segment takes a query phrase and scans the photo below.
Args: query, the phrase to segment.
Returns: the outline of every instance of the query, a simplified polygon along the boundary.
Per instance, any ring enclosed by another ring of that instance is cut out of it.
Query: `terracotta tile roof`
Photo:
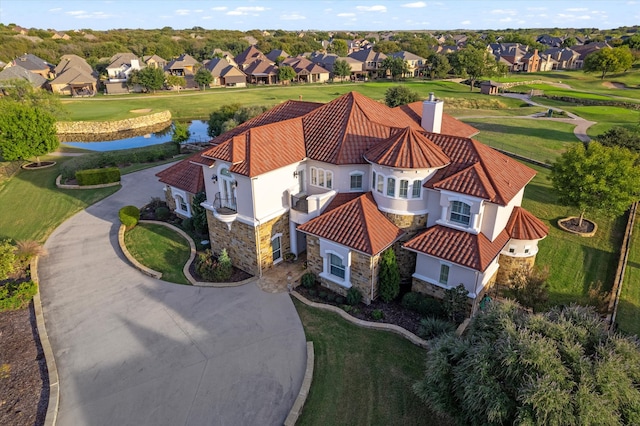
[[[342,193],[337,193],[331,201],[326,207],[323,214],[328,212],[349,202],[363,195],[363,192],[344,192]]]
[[[281,122],[268,124],[251,128],[227,141],[207,151],[208,156],[232,163],[231,172],[253,177],[281,167],[301,161],[305,158],[304,137],[301,118],[295,118]]]
[[[440,147],[436,145],[425,136],[423,132],[407,127],[392,135],[389,139],[376,145],[365,153],[365,158],[369,161],[377,164],[396,168],[413,169],[440,168],[445,166],[450,163],[450,159],[446,156]]]
[[[506,205],[536,174],[534,170],[503,154],[475,140],[433,133],[426,133],[428,138],[441,148],[452,159],[452,164],[444,169],[440,169],[424,186],[428,188],[435,188],[449,190],[480,197],[501,205]]]
[[[200,155],[196,154],[179,162],[164,170],[156,174],[160,182],[194,194],[205,190],[202,168],[201,165],[193,163],[192,160]]]
[[[479,271],[484,271],[500,252],[509,240],[509,234],[505,231],[501,232],[492,243],[482,232],[476,235],[463,231],[437,225],[428,229],[407,242],[403,247],[410,250],[425,254]]]
[[[521,207],[515,207],[507,224],[505,230],[513,239],[526,240],[537,240],[545,238],[547,236],[549,231],[547,226],[539,219]]]
[[[367,193],[340,206],[335,208],[308,222],[298,227],[298,230],[336,243],[370,255],[378,254],[405,233],[392,223],[379,211],[371,193]]]
[[[464,137],[469,138],[480,132],[479,130],[467,124],[462,122],[447,114],[443,113],[441,129],[441,134]],[[421,125],[422,109],[422,101],[418,101],[406,105],[402,105],[395,108],[394,109],[402,112],[419,125]]]
[[[418,125],[405,116],[394,114],[392,109],[383,104],[366,97],[356,92],[350,92],[328,103],[306,115],[303,119],[304,123],[308,158],[334,164],[360,164],[365,163],[363,154],[378,143],[389,138],[392,132],[399,128]]]

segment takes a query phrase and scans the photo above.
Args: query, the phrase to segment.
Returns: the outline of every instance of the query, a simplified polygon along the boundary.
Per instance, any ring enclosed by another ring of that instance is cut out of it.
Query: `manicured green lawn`
[[[294,300],[305,330],[306,338],[314,344],[315,360],[313,382],[302,413],[297,425],[439,425],[450,425],[446,420],[437,417],[413,394],[412,386],[423,374],[427,351],[392,333],[364,329],[345,321],[336,314],[314,309]]]
[[[137,226],[125,233],[125,244],[132,256],[142,264],[154,270],[162,273],[162,280],[180,284],[190,284],[184,275],[182,270],[189,257],[190,251],[187,241],[174,231],[167,227],[155,224],[139,223]]]
[[[90,205],[116,192],[120,187],[115,187],[92,190],[62,190],[55,187],[55,180],[61,164],[69,158],[47,157],[47,161],[52,159],[57,162],[56,166],[47,169],[27,171],[21,170],[14,176],[0,185],[0,238],[10,238],[14,240],[34,240],[43,243],[54,229],[65,220]]]
[[[586,238],[563,231],[557,225],[558,219],[570,216],[577,216],[579,212],[572,208],[556,205],[556,196],[548,179],[549,170],[533,166],[539,173],[526,188],[522,206],[545,223],[549,227],[550,234],[539,243],[539,252],[537,256],[536,265],[540,267],[548,266],[550,270],[549,282],[550,286],[550,303],[555,304],[565,304],[576,303],[585,304],[589,302],[588,294],[589,286],[592,282],[601,281],[604,289],[609,290],[613,282],[626,221],[624,216],[613,219],[587,213],[586,218],[593,220],[598,224],[598,230],[594,237]]]
[[[620,330],[627,333],[635,334],[640,337],[640,220],[637,216],[632,236],[632,242],[620,297],[616,321]]]
[[[490,146],[528,157],[542,162],[549,163],[553,161],[568,147],[572,144],[579,142],[573,132],[575,125],[566,123],[540,119],[521,119],[511,118],[507,119],[495,118],[468,118],[462,120],[480,130],[474,138]]]

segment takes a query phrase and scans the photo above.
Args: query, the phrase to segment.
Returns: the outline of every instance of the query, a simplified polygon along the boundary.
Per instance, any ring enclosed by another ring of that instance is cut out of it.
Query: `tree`
[[[216,137],[222,133],[222,127],[224,122],[232,118],[236,112],[240,109],[240,104],[228,104],[220,107],[212,112],[209,117],[208,126],[208,135],[211,137]]]
[[[435,412],[450,416],[458,424],[473,425],[536,424],[557,425],[597,425],[640,424],[640,347],[637,340],[610,333],[593,309],[576,306],[554,309],[544,314],[529,314],[522,311],[514,302],[492,303],[471,320],[466,333],[461,336],[447,334],[431,342],[424,378],[414,385],[414,392]]]
[[[438,53],[432,53],[427,59],[429,75],[430,79],[439,78],[445,78],[450,70],[451,70],[451,66],[446,56]]]
[[[346,41],[341,39],[334,39],[331,44],[329,49],[331,53],[334,53],[341,57],[347,56],[348,52],[348,46]]]
[[[448,315],[450,320],[455,323],[458,324],[462,323],[468,312],[468,296],[469,292],[466,289],[463,284],[459,284],[458,286],[445,290],[445,295],[443,301],[443,306]]]
[[[349,64],[346,60],[339,59],[334,62],[333,70],[334,76],[336,76],[340,77],[342,82],[343,82],[345,77],[347,77],[351,75],[351,68]]]
[[[398,296],[400,289],[400,273],[395,253],[393,248],[388,248],[382,255],[380,260],[378,281],[379,283],[380,296],[384,302],[389,302],[393,300]]]
[[[203,191],[194,195],[192,202],[192,221],[195,231],[203,235],[208,232],[208,225],[205,208],[201,206],[202,202],[206,201],[206,193]]]
[[[170,74],[168,75],[167,75],[165,79],[167,86],[178,89],[186,87],[186,80],[184,77]]]
[[[296,73],[294,69],[290,66],[282,66],[278,68],[278,80],[283,84],[285,84],[296,78]]]
[[[39,156],[44,155],[57,149],[59,145],[55,123],[55,118],[48,112],[40,107],[13,101],[9,99],[0,101],[0,156],[6,161],[26,160],[36,156],[36,162],[40,163]]]
[[[496,62],[488,51],[471,47],[467,47],[452,54],[451,59],[452,66],[458,74],[469,77],[470,89],[472,92],[476,81],[484,75],[491,74],[495,66]]]
[[[614,127],[596,137],[596,140],[604,146],[611,147],[617,146],[625,148],[640,154],[640,130],[637,126],[635,129],[630,129],[623,127]]]
[[[400,105],[404,105],[410,103],[420,100],[420,95],[416,92],[415,92],[404,86],[395,86],[386,90],[385,95],[385,104],[390,107],[395,107]]]
[[[206,87],[207,86],[211,84],[213,80],[213,76],[209,70],[203,67],[196,72],[196,73],[194,77],[194,81],[198,84],[201,89],[205,89]]]
[[[617,147],[605,147],[598,143],[591,141],[586,148],[583,144],[576,144],[561,155],[553,165],[551,172],[552,185],[558,194],[559,203],[579,208],[580,212],[579,226],[582,226],[582,221],[587,210],[598,211],[611,216],[621,215],[636,200],[640,197],[640,169],[637,165],[639,156],[626,149]]]
[[[162,88],[165,82],[165,76],[164,72],[161,68],[147,67],[140,70],[134,70],[131,74],[127,82],[130,87],[137,84],[141,86],[146,91],[152,91],[154,92]]]
[[[13,79],[4,82],[2,89],[4,95],[3,99],[10,99],[19,103],[41,108],[53,116],[57,119],[62,119],[68,117],[68,112],[63,106],[58,96],[46,90],[35,89],[28,81],[21,79]]]
[[[408,65],[406,61],[399,57],[396,58],[389,56],[383,60],[381,64],[381,68],[384,72],[385,75],[390,74],[394,80],[405,75],[409,70]]]
[[[604,79],[607,73],[625,71],[630,68],[633,62],[633,56],[627,46],[623,46],[610,49],[606,48],[600,49],[590,54],[584,59],[583,70],[585,73],[592,72],[601,72],[601,79]]]
[[[183,143],[189,140],[190,136],[191,136],[188,125],[180,122],[174,121],[172,125],[173,129],[172,140],[174,142],[179,146]]]

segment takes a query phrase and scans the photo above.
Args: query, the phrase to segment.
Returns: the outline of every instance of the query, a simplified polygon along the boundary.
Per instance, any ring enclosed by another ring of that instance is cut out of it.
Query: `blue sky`
[[[233,29],[245,31],[250,29],[319,30],[398,30],[429,29],[433,30],[531,28],[554,27],[595,28],[606,29],[640,24],[640,0],[584,0],[580,1],[546,0],[531,1],[511,0],[494,1],[464,0],[417,1],[413,0],[372,1],[276,0],[267,1],[257,0],[183,0],[166,1],[162,0],[0,0],[0,22],[4,24],[14,23],[24,27],[63,30],[84,29],[105,30],[119,28],[136,28],[151,29],[169,26],[175,29],[183,29],[198,26],[208,29]]]

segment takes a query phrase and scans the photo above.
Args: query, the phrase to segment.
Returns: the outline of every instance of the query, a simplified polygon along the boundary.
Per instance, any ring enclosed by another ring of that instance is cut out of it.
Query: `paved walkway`
[[[287,293],[265,293],[255,284],[232,288],[197,288],[158,281],[144,275],[126,263],[117,245],[118,209],[126,204],[143,205],[153,196],[161,196],[162,188],[153,175],[167,165],[123,176],[123,188],[115,194],[69,219],[54,232],[45,245],[50,254],[40,261],[41,292],[46,323],[59,371],[61,392],[57,425],[281,425],[293,403],[302,383],[306,359],[305,336],[297,314]]]
[[[587,129],[597,123],[589,121],[569,112],[553,107],[549,107],[535,102],[531,100],[529,95],[512,93],[505,93],[500,96],[520,99],[531,105],[547,108],[557,111],[564,111],[569,118],[557,118],[535,117],[511,117],[514,118],[536,118],[548,120],[557,121],[575,124],[574,133],[579,140],[583,142],[588,142],[591,140],[587,133]]]

